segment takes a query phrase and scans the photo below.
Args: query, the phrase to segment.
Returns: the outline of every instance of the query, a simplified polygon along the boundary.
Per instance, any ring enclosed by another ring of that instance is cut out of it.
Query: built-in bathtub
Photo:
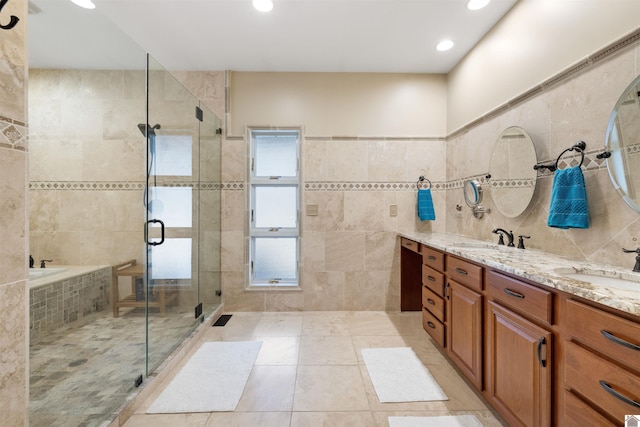
[[[32,342],[37,341],[42,333],[77,321],[93,313],[101,311],[110,307],[111,284],[111,265],[93,265],[91,266],[53,266],[42,269],[38,268],[29,269],[30,323],[30,336]]]

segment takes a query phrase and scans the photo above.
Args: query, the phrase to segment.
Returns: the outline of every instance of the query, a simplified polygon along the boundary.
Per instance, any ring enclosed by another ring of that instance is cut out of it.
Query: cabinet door
[[[487,393],[489,401],[507,421],[510,426],[551,426],[552,333],[532,323],[524,318],[493,302],[488,302],[487,346]]]
[[[483,341],[482,326],[482,295],[450,279],[445,290],[447,298],[447,338],[448,354],[450,358],[467,377],[478,389],[482,391],[482,345]]]

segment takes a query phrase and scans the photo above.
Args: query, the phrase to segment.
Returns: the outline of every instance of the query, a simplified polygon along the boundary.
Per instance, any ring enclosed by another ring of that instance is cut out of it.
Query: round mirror
[[[616,191],[631,208],[640,214],[640,76],[639,75],[622,94],[614,108],[610,117],[605,139],[605,149],[610,155],[606,162],[610,178]]]
[[[482,189],[480,184],[478,180],[467,180],[464,184],[464,197],[466,202],[469,207],[474,207],[479,206],[482,200]]]
[[[533,167],[537,162],[535,148],[533,142],[524,129],[515,126],[505,129],[495,142],[490,162],[490,188],[495,206],[505,217],[512,218],[519,216],[526,210],[534,194],[537,172]]]

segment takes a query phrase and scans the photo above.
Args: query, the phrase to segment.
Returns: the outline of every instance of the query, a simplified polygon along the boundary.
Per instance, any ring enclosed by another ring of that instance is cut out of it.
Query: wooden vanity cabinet
[[[510,426],[542,427],[549,426],[623,426],[626,414],[640,414],[640,318],[512,275],[403,238],[402,286],[419,281],[420,295],[412,297],[419,302],[424,329],[443,350],[447,357],[483,395]]]
[[[486,396],[489,401],[507,421],[512,426],[551,426],[553,422],[552,411],[554,360],[554,333],[550,330],[553,316],[553,293],[491,270],[486,274],[487,292],[486,359]]]
[[[611,425],[624,425],[625,414],[640,414],[640,324],[612,313],[572,299],[568,299],[565,306],[567,314],[564,387],[565,397],[563,412],[564,419],[568,424],[575,415],[574,407],[581,403],[588,406],[602,418],[607,419]]]
[[[483,297],[482,293],[483,285],[482,268],[465,260],[448,255],[446,259],[446,283],[445,287],[446,311],[447,353],[449,357],[462,372],[480,391],[483,387]]]
[[[400,292],[401,304],[401,311],[421,311],[422,307],[422,255],[420,252],[420,243],[414,241],[401,236],[401,288]]]

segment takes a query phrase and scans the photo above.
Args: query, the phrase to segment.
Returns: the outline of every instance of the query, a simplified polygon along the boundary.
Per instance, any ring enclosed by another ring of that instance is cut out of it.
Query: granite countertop
[[[514,247],[498,246],[496,242],[485,242],[453,234],[437,233],[400,232],[399,235],[451,254],[527,279],[545,286],[584,298],[621,311],[640,316],[640,273],[633,273],[631,266],[626,270],[617,266],[574,260],[532,249],[518,249]],[[588,282],[562,275],[582,271],[638,282],[638,287],[616,288],[605,285]]]

